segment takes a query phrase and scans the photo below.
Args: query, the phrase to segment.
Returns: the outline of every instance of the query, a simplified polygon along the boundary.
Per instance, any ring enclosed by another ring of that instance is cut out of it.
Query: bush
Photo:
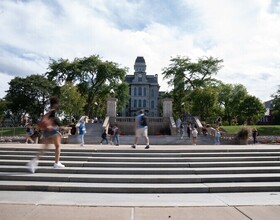
[[[242,128],[238,131],[237,136],[239,139],[248,139],[249,137],[250,132],[251,132],[250,128],[244,127]]]

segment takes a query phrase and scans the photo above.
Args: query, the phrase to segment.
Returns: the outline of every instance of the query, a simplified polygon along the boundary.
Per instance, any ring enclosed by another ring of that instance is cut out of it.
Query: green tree
[[[276,124],[280,124],[280,89],[278,89],[276,93],[271,96],[273,98],[272,103],[273,111],[272,109],[273,122]]]
[[[106,93],[108,96],[111,89],[117,89],[122,83],[124,88],[129,86],[124,82],[125,76],[127,72],[127,68],[120,68],[118,64],[113,62],[107,61],[102,61],[98,55],[92,55],[92,56],[81,58],[76,58],[71,63],[68,59],[51,60],[49,66],[49,70],[45,75],[51,80],[55,80],[58,84],[62,85],[66,82],[72,82],[76,84],[82,96],[87,98],[86,103],[86,114],[89,116],[93,116],[94,106],[96,99],[98,99]],[[120,99],[127,96],[126,91],[127,93],[128,89],[124,89],[120,91]],[[126,104],[124,102],[120,102],[121,108]]]
[[[174,105],[174,115],[180,115],[184,112],[187,112],[194,108],[192,100],[190,96],[193,90],[200,88],[204,88],[210,86],[217,86],[218,81],[212,77],[222,68],[221,63],[224,61],[217,58],[207,57],[199,58],[197,62],[192,62],[190,58],[186,57],[178,56],[171,59],[171,64],[167,67],[163,69],[163,73],[164,79],[168,79],[168,84],[173,87],[173,90],[171,91],[172,97],[175,100]]]
[[[239,107],[240,109],[240,118],[243,122],[247,122],[249,124],[255,124],[263,117],[266,110],[264,105],[263,104],[257,97],[253,96],[247,95],[243,101],[241,102]]]
[[[3,126],[4,121],[7,115],[7,105],[5,100],[4,99],[0,99],[0,124]]]
[[[84,113],[85,112],[83,112],[86,101],[85,97],[82,97],[79,91],[78,92],[78,88],[71,83],[67,82],[66,84],[61,87],[60,92],[60,108],[69,119],[71,119],[73,115],[76,118]]]
[[[52,94],[55,84],[47,79],[41,75],[31,75],[26,77],[27,78],[16,77],[9,82],[9,88],[6,95],[5,99],[7,102],[7,109],[11,118],[15,125],[20,123],[22,116],[29,115],[34,121],[43,113],[49,98]]]
[[[230,84],[221,84],[219,87],[220,90],[219,95],[219,102],[223,109],[224,114],[223,119],[227,121],[230,126],[234,117],[240,118],[241,117],[240,106],[241,104],[247,96],[248,94],[247,90],[243,85],[239,84],[234,85]]]
[[[221,114],[221,110],[218,104],[218,89],[213,87],[208,86],[210,87],[201,88],[197,88],[193,90],[190,96],[192,101],[192,114],[195,115],[199,115],[201,119],[201,120],[209,122],[213,121],[218,116]]]

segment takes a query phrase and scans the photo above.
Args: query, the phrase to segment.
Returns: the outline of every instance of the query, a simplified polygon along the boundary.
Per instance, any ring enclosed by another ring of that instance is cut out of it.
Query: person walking
[[[116,123],[115,126],[113,128],[113,137],[112,142],[115,143],[116,146],[119,146],[119,129]]]
[[[28,144],[29,142],[30,141],[33,145],[34,142],[32,138],[32,137],[34,133],[34,132],[31,125],[29,124],[27,124],[26,127],[26,139],[25,144]]]
[[[135,117],[135,123],[134,127],[135,131],[135,140],[133,146],[132,144],[132,148],[135,149],[137,146],[139,139],[141,136],[145,138],[146,144],[145,150],[150,148],[149,144],[148,129],[147,119],[145,115],[144,114],[144,110],[140,110],[139,114]]]
[[[190,139],[191,133],[190,125],[188,123],[187,128],[187,134],[189,139]]]
[[[107,133],[105,128],[101,136],[102,140],[101,140],[100,144],[103,144],[103,141],[106,141],[106,144],[108,144]]]
[[[182,126],[182,122],[180,118],[178,118],[176,122],[177,132],[179,134],[180,134],[181,126]]]
[[[187,127],[185,123],[182,123],[181,128],[181,139],[184,139],[185,136],[187,136]]]
[[[55,146],[55,162],[53,167],[56,169],[57,168],[61,168],[66,167],[60,161],[60,151],[61,135],[59,131],[59,127],[60,123],[59,119],[56,116],[56,111],[59,105],[59,100],[55,97],[51,97],[50,100],[50,108],[49,112],[44,115],[41,120],[38,124],[39,127],[42,131],[43,142],[44,144],[43,146],[38,153],[35,158],[34,158],[26,164],[28,169],[31,173],[35,173],[39,163],[39,160],[48,148],[50,143],[53,143]]]
[[[114,134],[112,125],[109,125],[108,131],[109,141],[112,146],[113,142],[113,140],[112,142],[113,138],[113,134]]]
[[[214,136],[214,144],[216,145],[220,145],[220,141],[221,133],[219,130],[219,128],[216,128]]]
[[[86,132],[86,130],[85,121],[83,120],[80,121],[79,130],[79,134],[80,146],[84,146],[84,136]]]
[[[197,144],[197,140],[198,132],[196,128],[196,127],[195,125],[192,131],[192,141],[193,145],[196,145]]]
[[[256,144],[257,142],[257,140],[258,132],[256,128],[254,128],[252,129],[253,143]]]

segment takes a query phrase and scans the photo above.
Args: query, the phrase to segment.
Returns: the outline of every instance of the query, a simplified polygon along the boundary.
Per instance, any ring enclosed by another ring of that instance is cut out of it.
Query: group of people
[[[59,130],[60,128],[60,121],[56,115],[56,111],[59,105],[59,100],[55,97],[50,97],[50,109],[41,119],[38,123],[38,127],[42,132],[43,147],[39,151],[35,157],[27,163],[27,168],[31,173],[35,173],[36,169],[38,168],[39,160],[44,154],[48,148],[50,143],[53,143],[55,147],[55,162],[53,166],[55,169],[59,168],[63,168],[66,166],[60,162],[60,152],[61,136],[62,136]],[[146,145],[145,149],[149,149],[148,127],[146,118],[142,109],[138,115],[135,120],[135,139],[132,148],[135,149],[138,143],[139,138],[142,136],[146,139]],[[108,133],[110,136],[110,143],[115,142],[118,147],[119,143],[119,129],[117,125],[113,125],[115,126],[108,128]],[[80,138],[82,147],[84,144],[84,136],[86,132],[85,120],[80,120],[79,131]],[[102,137],[101,144],[105,141],[108,143],[107,134],[106,130],[104,130],[101,136]],[[30,136],[33,132],[29,125],[27,132]],[[27,139],[28,142],[32,140]]]
[[[114,126],[110,125],[108,129],[108,134],[106,129],[104,129],[102,135],[101,133],[101,138],[102,138],[100,142],[100,144],[104,144],[103,143],[105,140],[106,144],[109,144],[110,142],[111,145],[116,144],[114,145],[119,146],[120,138],[120,134],[119,129],[117,125],[116,123]]]
[[[195,124],[194,126],[191,124],[186,123],[186,121],[182,122],[180,118],[178,118],[176,122],[177,132],[177,133],[181,134],[181,139],[188,138],[190,140],[192,135],[192,144],[195,145],[197,144],[197,140],[198,134],[197,126]]]

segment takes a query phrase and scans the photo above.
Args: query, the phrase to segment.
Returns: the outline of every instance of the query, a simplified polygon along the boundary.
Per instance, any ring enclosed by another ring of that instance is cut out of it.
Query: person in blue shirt
[[[79,130],[80,144],[80,146],[84,146],[84,136],[86,132],[86,130],[85,121],[83,120],[80,121]]]
[[[146,145],[145,149],[149,149],[150,145],[149,147],[148,129],[147,119],[145,115],[144,114],[144,110],[140,110],[139,114],[136,116],[135,121],[135,140],[133,145],[131,147],[135,149],[138,143],[138,141],[140,137],[144,137],[145,141],[146,141]]]

